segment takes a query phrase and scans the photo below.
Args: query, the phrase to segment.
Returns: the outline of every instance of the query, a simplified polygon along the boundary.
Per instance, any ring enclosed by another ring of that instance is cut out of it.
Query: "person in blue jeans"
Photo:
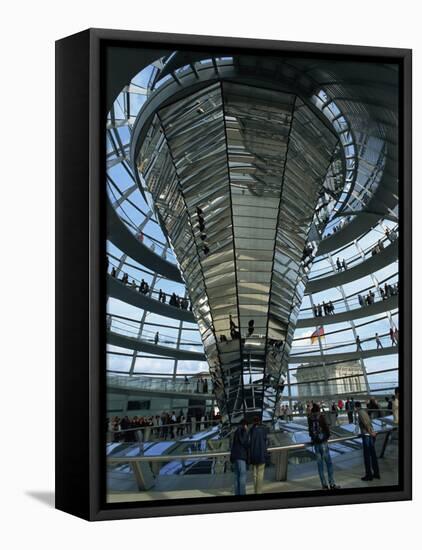
[[[325,416],[321,414],[319,405],[315,403],[311,409],[311,413],[308,418],[308,422],[309,434],[313,445],[318,467],[318,471],[321,483],[323,489],[336,489],[340,487],[336,485],[334,478],[333,466],[329,451],[328,443],[327,442],[330,436],[330,431]],[[328,480],[328,485],[325,477],[324,464],[326,465]]]
[[[235,495],[246,495],[246,487],[247,465],[249,442],[247,423],[246,419],[243,419],[234,434],[231,449],[230,460],[233,465],[234,473],[234,489]]]
[[[365,468],[365,474],[361,479],[364,481],[371,481],[374,479],[380,479],[380,473],[375,447],[376,433],[373,428],[372,423],[367,411],[363,410],[359,401],[356,401],[355,406],[357,414],[358,422],[361,433]]]

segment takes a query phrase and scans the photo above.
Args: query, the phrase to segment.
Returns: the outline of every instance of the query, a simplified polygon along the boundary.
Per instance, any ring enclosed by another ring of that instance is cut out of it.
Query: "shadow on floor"
[[[55,504],[55,493],[52,491],[27,491],[25,494],[30,497],[34,499],[51,508],[54,508]]]

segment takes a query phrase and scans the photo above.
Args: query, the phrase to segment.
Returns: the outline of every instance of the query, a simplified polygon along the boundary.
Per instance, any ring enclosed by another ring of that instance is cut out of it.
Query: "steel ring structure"
[[[397,383],[398,313],[398,140],[397,71],[392,65],[356,63],[352,68],[344,62],[246,55],[226,52],[216,55],[174,51],[139,71],[118,96],[107,118],[108,262],[108,368],[110,375],[186,377],[201,372],[210,377],[222,420],[230,425],[249,415],[271,420],[284,400],[390,393]]]

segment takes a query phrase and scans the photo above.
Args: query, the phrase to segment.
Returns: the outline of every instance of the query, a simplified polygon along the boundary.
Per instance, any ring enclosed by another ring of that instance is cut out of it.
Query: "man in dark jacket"
[[[131,423],[128,416],[126,416],[121,420],[120,425],[120,427],[123,432],[123,439],[126,443],[131,441],[131,432],[127,430],[129,430],[131,426]]]
[[[249,458],[252,469],[254,484],[254,492],[257,494],[262,493],[262,489],[265,467],[268,441],[267,438],[267,429],[261,422],[260,417],[254,417],[253,425],[250,431],[249,440]]]
[[[249,440],[248,437],[247,423],[246,419],[242,419],[240,426],[236,430],[233,437],[230,459],[234,467],[235,480],[235,495],[246,495],[246,467],[248,455]]]
[[[315,403],[312,408],[310,416],[308,418],[309,435],[313,444],[318,467],[318,471],[322,487],[325,489],[331,488],[332,489],[338,488],[335,483],[333,472],[333,465],[331,459],[327,442],[330,436],[330,431],[325,416],[321,414],[319,405]],[[329,486],[326,481],[324,471],[324,462],[325,462],[328,476]]]

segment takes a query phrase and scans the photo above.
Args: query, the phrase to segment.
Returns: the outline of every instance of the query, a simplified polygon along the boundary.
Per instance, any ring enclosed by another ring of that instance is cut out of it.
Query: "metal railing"
[[[152,424],[145,426],[137,426],[125,429],[111,430],[107,430],[107,435],[115,437],[123,436],[124,439],[126,434],[135,436],[135,441],[120,441],[123,442],[149,442],[167,441],[167,437],[178,436],[184,437],[195,434],[215,426],[221,425],[221,419],[214,419],[212,420],[199,420],[173,423],[157,425]]]
[[[349,257],[345,256],[346,264],[346,270],[354,267],[362,263],[375,255],[374,250],[378,247],[380,242],[382,243],[382,247],[379,249],[378,254],[393,244],[397,240],[398,236],[392,242],[388,237],[384,236],[363,250],[363,255],[358,251],[353,255]],[[342,268],[338,271],[337,265],[324,267],[318,269],[318,263],[325,260],[325,258],[314,263],[312,271],[313,276],[309,278],[310,281],[315,280],[325,275],[334,275],[345,270]],[[339,253],[339,258],[343,260],[341,253]]]
[[[114,430],[107,430],[107,434],[119,434],[123,435],[127,433],[142,432],[144,433],[148,431],[153,435],[158,433],[169,433],[174,430],[180,433],[180,429],[186,430],[185,434],[190,435],[211,427],[221,426],[221,419],[216,418],[211,420],[187,420],[183,422],[179,422],[164,424],[151,424],[144,426],[135,426],[130,428]],[[278,415],[275,421],[293,422],[299,418],[306,418],[309,413],[290,409],[287,413]],[[392,410],[384,408],[366,409],[373,420],[379,420],[382,424],[386,424],[385,420],[385,416],[392,416]],[[348,411],[342,409],[337,412],[329,410],[323,411],[329,422],[335,414],[337,421],[337,425],[349,423],[345,421],[348,419]],[[381,416],[372,416],[373,413],[380,414],[384,414]],[[143,436],[142,441],[148,442],[153,440],[147,440]],[[356,414],[353,410],[353,417],[356,418]]]
[[[130,390],[136,390],[159,391],[194,394],[205,394],[213,398],[211,383],[209,379],[205,392],[204,387],[198,384],[198,379],[188,379],[187,381],[169,380],[160,378],[117,376],[113,376],[107,375],[107,385],[110,387],[119,387]]]
[[[399,291],[393,290],[393,293],[386,297],[382,297],[379,292],[379,289],[375,289],[377,293],[373,292],[374,303],[364,303],[362,306],[359,300],[359,296],[355,295],[334,301],[326,300],[326,304],[332,303],[334,307],[334,310],[332,314],[324,313],[323,306],[322,307],[323,301],[315,305],[317,306],[321,304],[322,308],[322,313],[320,316],[315,315],[313,308],[308,308],[301,310],[298,320],[302,320],[315,319],[317,323],[320,320],[327,319],[340,313],[351,313],[357,311],[371,311],[371,306],[376,304],[383,303],[389,304],[388,300],[399,295]],[[361,294],[362,299],[367,297],[368,293],[364,294]]]
[[[183,465],[187,459],[190,462],[194,460],[212,459],[215,461],[221,460],[228,461],[231,453],[230,450],[217,450],[213,451],[194,452],[180,454],[164,455],[132,456],[128,457],[108,456],[107,461],[108,465],[127,464],[132,468],[138,487],[138,491],[146,491],[154,485],[152,471],[150,467],[158,463],[165,463],[173,461],[181,461]],[[288,470],[288,454],[293,451],[304,450],[309,447],[314,446],[310,441],[285,445],[270,446],[267,450],[275,467],[275,481],[286,481]],[[381,447],[381,451],[378,454],[380,459],[383,457],[387,446],[393,432],[397,430],[397,426],[392,426],[391,428],[377,431],[377,441],[379,441],[380,436],[384,436]],[[327,443],[329,444],[339,444],[353,441],[362,438],[362,434],[353,434],[345,436],[330,438]]]

